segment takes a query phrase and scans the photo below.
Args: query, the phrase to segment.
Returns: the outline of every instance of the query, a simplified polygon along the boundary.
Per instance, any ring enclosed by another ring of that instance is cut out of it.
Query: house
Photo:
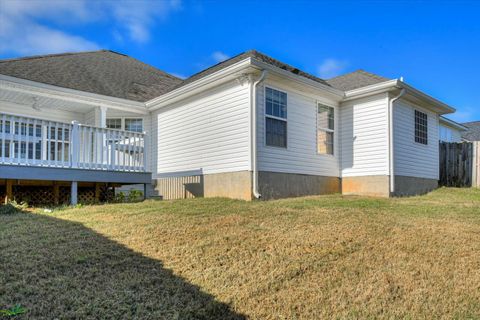
[[[462,142],[462,135],[466,133],[468,129],[467,127],[452,120],[442,116],[440,116],[439,121],[439,140],[443,142],[454,142],[458,143]]]
[[[102,49],[102,51],[48,55],[0,61],[0,179],[8,199],[23,189],[41,190],[40,194],[52,196],[56,200],[69,198],[73,204],[83,195],[94,195],[97,200],[101,193],[124,184],[148,185],[166,199],[221,196],[249,200],[335,193],[383,196],[411,195],[427,192],[437,187],[440,123],[445,123],[459,129],[454,123],[446,123],[442,116],[456,110],[399,79],[389,79],[361,70],[330,79],[321,79],[254,50],[245,52],[182,80],[123,54]]]
[[[462,138],[467,141],[480,141],[480,121],[473,121],[475,122],[471,122],[463,123],[463,125],[468,130],[465,130],[462,134]]]

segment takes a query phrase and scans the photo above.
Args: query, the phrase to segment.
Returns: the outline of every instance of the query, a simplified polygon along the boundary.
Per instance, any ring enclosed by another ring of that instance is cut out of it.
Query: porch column
[[[97,127],[106,128],[106,115],[108,108],[104,106],[98,106],[96,110],[96,119],[95,124]]]
[[[78,200],[78,182],[76,181],[72,181],[71,186],[71,205],[73,206],[77,204]]]

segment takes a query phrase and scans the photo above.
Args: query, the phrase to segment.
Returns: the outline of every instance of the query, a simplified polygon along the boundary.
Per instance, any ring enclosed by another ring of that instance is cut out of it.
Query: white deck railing
[[[0,113],[0,164],[6,164],[68,168],[121,171],[130,171],[141,172],[146,171],[145,137],[143,133],[132,132],[88,126],[73,122],[72,124],[4,114]]]

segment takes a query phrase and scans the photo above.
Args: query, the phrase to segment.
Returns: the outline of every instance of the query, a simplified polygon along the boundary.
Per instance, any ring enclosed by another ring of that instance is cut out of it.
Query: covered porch
[[[2,76],[0,83],[0,191],[4,193],[4,200],[8,201],[15,197],[16,186],[51,186],[54,190],[59,186],[69,185],[71,194],[69,198],[72,205],[78,202],[78,189],[87,186],[93,187],[98,191],[99,186],[118,186],[126,184],[151,184],[151,176],[148,160],[148,124],[147,112],[143,105],[132,101],[92,94],[46,85],[42,85],[19,79],[6,79]]]

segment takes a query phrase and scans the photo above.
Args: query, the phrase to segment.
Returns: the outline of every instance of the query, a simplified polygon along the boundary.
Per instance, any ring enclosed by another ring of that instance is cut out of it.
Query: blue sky
[[[215,1],[139,1],[35,0],[0,0],[0,59],[39,54],[91,50],[106,48],[124,53],[176,75],[185,77],[224,59],[253,48],[323,78],[361,69],[392,78],[403,76],[406,82],[457,108],[457,113],[449,117],[459,121],[480,120],[480,102],[476,95],[480,89],[480,1],[400,1]]]

